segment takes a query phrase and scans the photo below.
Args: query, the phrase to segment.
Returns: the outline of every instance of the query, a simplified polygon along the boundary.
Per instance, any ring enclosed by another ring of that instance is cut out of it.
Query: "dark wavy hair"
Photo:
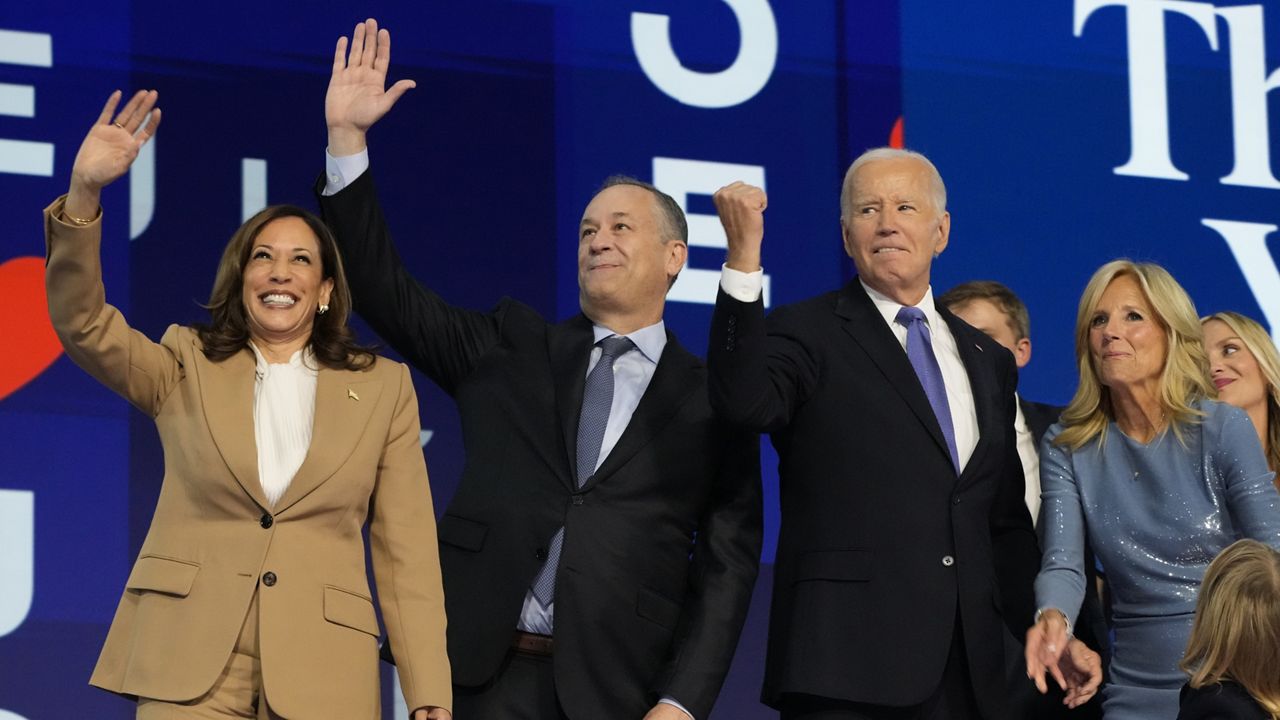
[[[254,242],[267,225],[278,219],[296,217],[306,223],[316,237],[320,253],[322,277],[334,281],[327,312],[316,316],[309,343],[319,363],[331,369],[361,370],[372,366],[376,360],[373,349],[357,344],[353,333],[347,324],[352,306],[351,296],[335,238],[320,218],[303,208],[291,205],[274,205],[266,208],[247,220],[234,234],[226,246],[219,265],[209,301],[205,306],[211,314],[210,323],[194,325],[206,356],[210,361],[220,362],[247,348],[250,340],[247,313],[243,300],[243,274]]]

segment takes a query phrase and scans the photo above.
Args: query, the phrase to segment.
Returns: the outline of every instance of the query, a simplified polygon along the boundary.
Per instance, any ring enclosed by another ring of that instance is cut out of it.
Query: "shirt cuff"
[[[327,197],[338,193],[366,172],[369,166],[369,156],[367,147],[353,155],[335,157],[326,149],[325,155],[326,177],[326,183],[322,195]]]
[[[681,704],[673,698],[668,696],[664,696],[658,701],[662,704],[667,704],[673,706],[682,712],[692,720],[696,720],[688,710]]]
[[[762,292],[764,274],[762,269],[748,273],[729,268],[727,264],[722,266],[720,286],[729,296],[741,302],[748,303],[754,302],[760,299]]]

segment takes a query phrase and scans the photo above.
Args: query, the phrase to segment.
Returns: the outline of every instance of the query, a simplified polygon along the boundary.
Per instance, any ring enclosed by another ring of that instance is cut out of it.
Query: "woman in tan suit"
[[[161,121],[154,91],[137,93],[116,116],[120,91],[112,94],[76,156],[69,193],[44,210],[48,252],[46,280],[51,317],[68,355],[85,370],[155,419],[164,449],[166,470],[152,523],[132,571],[90,683],[138,700],[137,718],[379,718],[378,626],[366,577],[362,530],[367,522],[383,620],[397,651],[399,677],[414,718],[450,718],[450,670],[445,651],[445,620],[433,513],[419,435],[417,400],[405,366],[380,358],[354,343],[346,322],[351,304],[335,242],[320,220],[300,208],[271,206],[246,222],[228,243],[215,280],[207,326],[169,328],[158,345],[130,328],[118,310],[105,303],[99,254],[101,228],[100,189],[124,174]]]

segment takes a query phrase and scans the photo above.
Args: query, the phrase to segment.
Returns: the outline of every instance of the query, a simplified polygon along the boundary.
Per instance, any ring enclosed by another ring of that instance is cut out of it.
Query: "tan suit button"
[[[263,529],[267,529],[271,528],[274,522],[273,517],[268,513],[264,513],[261,517],[260,524]]]
[[[268,587],[274,586],[277,580],[277,576],[272,572],[268,571],[262,577],[262,584]]]

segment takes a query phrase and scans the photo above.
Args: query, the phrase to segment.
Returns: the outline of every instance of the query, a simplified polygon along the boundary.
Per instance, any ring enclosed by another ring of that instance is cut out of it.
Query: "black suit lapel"
[[[843,288],[837,300],[836,314],[846,320],[841,327],[863,350],[883,374],[891,387],[900,395],[934,440],[939,450],[950,460],[950,453],[940,426],[917,375],[900,343],[856,278]]]
[[[586,377],[587,367],[593,342],[592,324],[585,316],[580,315],[548,329],[548,349],[555,388],[558,414],[562,432],[563,450],[569,473],[565,478],[570,490],[576,490],[577,480],[576,440]]]
[[[667,332],[667,342],[653,376],[622,435],[586,486],[592,486],[606,479],[624,465],[665,427],[670,419],[694,391],[705,386],[697,378],[698,360],[680,346],[672,334]]]
[[[979,467],[991,443],[992,434],[1001,430],[993,424],[999,415],[994,404],[998,396],[991,370],[993,366],[991,358],[986,357],[986,351],[967,332],[974,332],[961,320],[944,308],[938,307],[938,311],[952,332],[960,357],[970,381],[971,394],[977,420],[978,438],[975,448],[961,475],[961,482],[966,481],[975,469]]]

